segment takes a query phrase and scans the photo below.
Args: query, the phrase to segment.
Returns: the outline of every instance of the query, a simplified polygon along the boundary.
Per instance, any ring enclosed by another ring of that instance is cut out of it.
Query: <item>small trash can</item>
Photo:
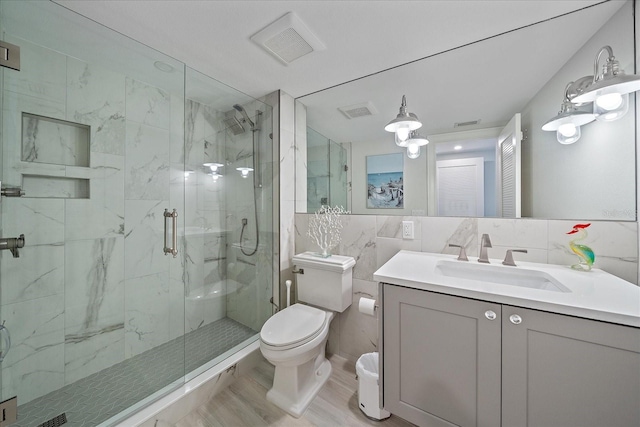
[[[358,397],[360,410],[368,417],[377,420],[384,419],[390,417],[390,412],[380,408],[379,399],[379,360],[377,352],[362,354],[356,362],[356,371],[358,379]]]

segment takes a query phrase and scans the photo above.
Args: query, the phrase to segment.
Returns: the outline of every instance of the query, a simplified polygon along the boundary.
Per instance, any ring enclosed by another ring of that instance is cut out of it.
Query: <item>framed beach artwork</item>
[[[366,156],[367,192],[367,208],[393,208],[402,209],[404,205],[403,176],[403,153],[395,153],[383,155]]]

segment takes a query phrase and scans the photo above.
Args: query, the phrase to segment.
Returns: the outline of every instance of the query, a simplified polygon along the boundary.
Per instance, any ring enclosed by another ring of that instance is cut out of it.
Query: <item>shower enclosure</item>
[[[111,425],[256,340],[258,332],[272,311],[274,215],[272,179],[278,164],[273,161],[272,107],[205,76],[174,59],[112,31],[49,1],[0,1],[0,40],[20,47],[20,70],[0,68],[1,187],[0,237],[13,244],[24,234],[24,247],[0,251],[0,343],[0,401],[17,396],[18,426],[30,427],[66,420],[68,426]]]

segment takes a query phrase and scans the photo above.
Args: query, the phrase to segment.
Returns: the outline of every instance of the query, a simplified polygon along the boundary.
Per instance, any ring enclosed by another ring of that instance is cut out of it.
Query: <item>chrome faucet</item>
[[[485,263],[490,263],[488,257],[487,248],[491,248],[492,244],[490,238],[488,234],[483,234],[481,238],[480,249],[480,254],[478,258],[478,262]]]
[[[529,252],[525,249],[511,249],[506,251],[505,259],[502,263],[503,265],[510,266],[516,266],[513,256],[513,252],[525,253]]]

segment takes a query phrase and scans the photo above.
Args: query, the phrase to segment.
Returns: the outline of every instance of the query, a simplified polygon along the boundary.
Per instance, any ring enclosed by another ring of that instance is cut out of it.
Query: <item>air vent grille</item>
[[[377,109],[373,105],[370,101],[363,103],[355,104],[343,107],[339,107],[338,110],[342,112],[346,117],[348,119],[352,119],[374,115],[378,113]]]
[[[313,48],[292,28],[289,28],[266,41],[264,45],[285,62],[289,63],[309,53],[313,52]]]
[[[287,65],[299,58],[315,51],[325,50],[325,46],[307,27],[301,19],[294,13],[290,12],[258,32],[251,37],[251,40],[271,54],[283,63]]]
[[[460,127],[476,125],[480,123],[482,121],[479,119],[477,120],[468,121],[464,122],[460,122],[454,123],[454,127]]]

